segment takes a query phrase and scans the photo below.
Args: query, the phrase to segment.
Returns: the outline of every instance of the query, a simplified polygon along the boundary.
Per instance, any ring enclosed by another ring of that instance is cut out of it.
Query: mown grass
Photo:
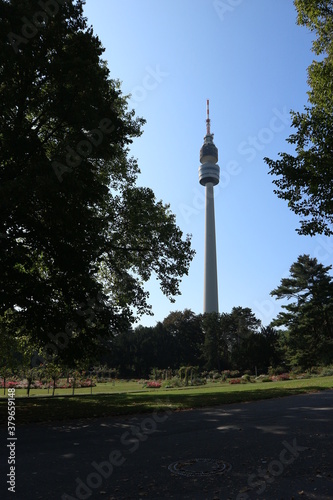
[[[135,381],[129,380],[117,380],[114,382],[98,383],[97,385],[92,387],[92,394],[105,393],[112,393],[144,390],[141,384]],[[39,388],[35,389],[30,389],[30,396],[52,396],[52,387],[49,389],[43,389]],[[60,388],[56,388],[55,395],[59,396],[68,395],[72,395],[72,388],[68,388],[64,389]],[[83,388],[75,388],[75,395],[91,394],[91,387],[85,387]],[[27,394],[27,389],[15,389],[16,397],[25,397]],[[4,396],[4,390],[2,387],[0,390],[0,398]],[[7,395],[7,389],[5,389],[6,397]]]
[[[180,389],[152,390],[138,393],[133,392],[105,394],[68,396],[20,398],[16,398],[16,421],[17,425],[35,422],[41,422],[64,421],[74,419],[81,419],[119,415],[127,415],[135,413],[151,412],[155,409],[163,409],[180,410],[259,400],[300,394],[333,388],[333,376],[329,377],[320,377],[302,380],[292,380],[281,382],[252,383],[239,385],[224,384],[213,387],[202,386],[193,388]],[[0,398],[0,421],[6,425],[7,415],[7,398]]]

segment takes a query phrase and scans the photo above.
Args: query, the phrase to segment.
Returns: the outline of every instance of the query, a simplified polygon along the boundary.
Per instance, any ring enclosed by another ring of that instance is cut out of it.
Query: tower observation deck
[[[218,150],[213,141],[213,135],[210,130],[209,105],[209,100],[207,100],[206,134],[204,138],[204,143],[200,151],[199,183],[205,187],[205,251],[204,274],[204,313],[218,312],[218,293],[217,270],[216,246],[215,225],[214,198],[214,186],[218,184],[220,179],[220,168],[217,163],[218,159]]]
[[[214,134],[211,134],[210,129],[209,106],[209,100],[207,100],[207,111],[206,128],[207,132],[204,138],[204,143],[200,150],[200,163],[202,164],[199,168],[199,181],[201,185],[206,186],[207,183],[211,183],[215,186],[219,183],[220,175],[220,168],[217,164],[218,158],[218,150],[213,141]]]

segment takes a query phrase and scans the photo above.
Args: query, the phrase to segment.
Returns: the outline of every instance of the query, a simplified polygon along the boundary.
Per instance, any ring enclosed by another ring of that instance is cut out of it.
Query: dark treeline
[[[117,369],[120,376],[125,377],[147,377],[153,368],[178,370],[182,366],[196,366],[202,369],[222,371],[220,370],[234,369],[261,373],[266,372],[269,366],[276,366],[282,362],[279,352],[278,341],[278,332],[270,327],[264,328],[249,308],[235,307],[231,313],[196,315],[190,310],[172,312],[163,322],[158,322],[154,327],[146,327],[140,326],[118,335],[109,341],[107,350],[101,361]]]
[[[327,366],[333,362],[333,281],[330,273],[332,266],[324,266],[308,255],[300,255],[297,261],[291,265],[289,277],[282,279],[280,285],[270,293],[279,300],[285,299],[286,303],[282,305],[282,310],[269,326],[263,326],[250,308],[234,307],[230,313],[197,315],[188,309],[174,312],[153,327],[140,326],[115,336],[106,343],[106,349],[102,361],[118,370],[120,376],[146,377],[154,367],[161,369],[178,369],[182,366],[195,366],[204,370],[234,370],[267,373],[269,367],[289,370],[297,367],[306,370],[314,366]]]
[[[249,307],[234,307],[230,313],[196,314],[189,309],[171,312],[164,320],[151,327],[138,326],[117,331],[110,329],[98,341],[98,352],[93,351],[85,357],[77,350],[69,361],[69,341],[63,331],[53,337],[54,344],[49,343],[31,358],[31,348],[24,335],[17,335],[14,342],[4,344],[0,352],[0,375],[7,376],[7,370],[17,373],[21,370],[26,374],[39,367],[56,367],[65,372],[69,370],[87,370],[94,366],[106,366],[122,378],[147,378],[154,369],[177,372],[181,369],[192,367],[196,372],[228,370],[252,374],[267,374],[270,368],[281,373],[295,369],[308,370],[314,367],[327,366],[333,363],[333,280],[330,274],[331,266],[325,266],[308,255],[302,255],[291,265],[289,277],[281,279],[280,285],[271,292],[272,296],[285,301],[279,314],[268,326],[263,326]]]

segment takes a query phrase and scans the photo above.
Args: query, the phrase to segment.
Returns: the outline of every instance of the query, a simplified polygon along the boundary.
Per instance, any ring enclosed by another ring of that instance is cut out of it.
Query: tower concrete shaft
[[[204,308],[203,306],[204,313],[214,312],[218,312],[218,290],[217,267],[216,245],[215,226],[214,199],[214,184],[210,182],[205,185],[205,240],[204,275]]]
[[[218,150],[213,141],[213,135],[210,131],[209,102],[207,99],[207,117],[206,122],[207,132],[204,138],[204,143],[200,151],[200,161],[202,165],[199,168],[199,181],[201,185],[205,186],[205,251],[204,274],[204,313],[218,312],[218,291],[217,268],[216,243],[215,226],[214,199],[214,186],[219,183],[220,173],[220,168],[217,164],[218,158]]]

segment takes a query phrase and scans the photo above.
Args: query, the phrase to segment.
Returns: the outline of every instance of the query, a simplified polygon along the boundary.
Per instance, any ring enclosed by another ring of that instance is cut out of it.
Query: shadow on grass
[[[325,390],[330,387],[314,384],[306,387],[287,387],[243,388],[239,390],[235,389],[231,391],[210,391],[209,389],[191,393],[179,392],[160,393],[156,392],[147,393],[99,394],[101,395],[67,396],[54,398],[36,397],[32,399],[24,398],[16,398],[16,425],[39,422],[51,422],[123,415],[131,415],[137,413],[151,412],[158,409],[181,410],[268,399],[273,398],[278,398]],[[0,402],[0,422],[6,425],[7,407],[7,400],[3,398]]]

